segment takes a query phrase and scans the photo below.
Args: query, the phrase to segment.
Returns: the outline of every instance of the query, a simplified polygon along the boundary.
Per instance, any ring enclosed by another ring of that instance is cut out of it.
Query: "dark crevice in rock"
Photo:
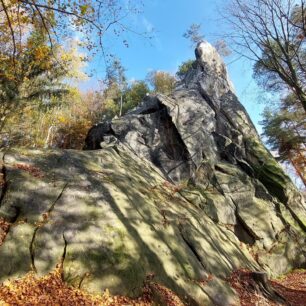
[[[201,96],[207,103],[210,107],[215,113],[215,119],[217,120],[219,113],[219,111],[209,96],[199,84],[198,89],[198,90]]]
[[[182,230],[182,226],[179,226],[179,231],[183,240],[194,255],[200,264],[204,269],[206,268],[202,260],[200,255],[198,253],[196,249],[188,239],[186,239]]]
[[[161,110],[160,119],[162,122],[162,124],[158,125],[159,134],[161,138],[161,142],[163,143],[163,150],[167,155],[168,159],[187,161],[191,160],[189,152],[181,136],[173,122],[172,118],[169,114],[167,109],[164,105]]]
[[[31,267],[34,272],[37,273],[37,270],[35,264],[35,240],[37,232],[38,231],[40,227],[38,225],[34,230],[31,242],[29,248],[30,255],[31,259]]]
[[[256,240],[252,235],[249,230],[248,227],[246,227],[244,222],[241,222],[241,219],[238,214],[236,214],[236,218],[237,222],[234,226],[234,233],[239,240],[240,241],[251,246],[252,246],[255,244]]]
[[[16,222],[18,218],[21,213],[21,208],[18,206],[12,205],[12,209],[13,208],[15,209],[15,213],[14,216],[10,217],[9,220],[11,223],[15,223]]]
[[[62,280],[64,280],[64,263],[66,258],[68,243],[66,239],[64,232],[62,236],[64,241],[64,246],[63,253],[61,257],[60,268]]]
[[[269,193],[276,197],[279,201],[285,204],[288,202],[288,198],[286,194],[283,186],[275,180],[273,179],[274,175],[275,174],[271,173],[267,170],[265,170],[262,166],[262,170],[257,170],[256,177],[267,189]]]
[[[252,167],[244,160],[240,159],[236,159],[238,165],[248,176],[253,178],[254,176],[254,171]]]
[[[270,194],[271,194],[277,198],[288,210],[293,218],[298,224],[302,230],[306,232],[306,227],[305,225],[299,218],[293,210],[288,204],[289,199],[285,191],[285,187],[282,185],[287,183],[285,181],[281,183],[275,178],[276,175],[280,181],[281,177],[282,176],[278,176],[274,172],[270,171],[268,167],[264,165],[263,164],[261,168],[262,169],[257,172],[257,179],[266,187]]]
[[[121,156],[121,153],[117,146],[113,146],[113,150],[115,151],[118,156]]]
[[[225,197],[226,197],[226,191],[225,193],[220,183],[219,182],[217,177],[215,173],[212,174],[210,185],[211,184],[214,188],[215,190],[219,192],[219,193]]]
[[[253,181],[253,185],[255,188],[255,197],[261,199],[265,200],[266,201],[273,202],[273,198],[268,192],[264,186],[255,179]]]
[[[139,115],[146,115],[153,114],[161,110],[161,108],[157,108],[154,107],[150,108],[149,108],[143,111],[139,112]]]
[[[260,240],[261,238],[256,235],[252,229],[248,226],[240,215],[239,216],[238,206],[232,198],[231,196],[232,201],[236,207],[235,212],[237,223],[234,228],[234,232],[238,239],[242,242],[247,244],[251,246],[255,244],[256,240]]]
[[[245,159],[244,161],[241,147],[235,143],[230,139],[228,137],[215,132],[214,131],[213,136],[214,138],[219,150],[221,159],[222,159],[234,165],[238,165],[245,173],[251,177],[254,177],[254,170]],[[226,144],[227,141],[232,143]]]
[[[237,219],[240,223],[244,229],[248,234],[254,241],[254,243],[252,244],[254,244],[256,240],[260,240],[261,238],[257,236],[255,232],[247,225],[241,216],[240,216],[238,211],[237,210],[236,217]]]
[[[146,115],[155,113],[163,109],[164,107],[164,106],[156,97],[156,101],[155,105],[153,105],[143,109],[144,110],[140,109],[136,114],[142,115]]]
[[[104,136],[106,136],[110,135],[115,136],[115,134],[112,128],[111,123],[112,122],[107,121],[102,123],[101,123],[94,126],[90,129],[85,140],[85,145],[82,150],[96,150],[101,149],[101,147],[100,143],[103,142]]]
[[[237,130],[237,126],[225,111],[221,108],[220,111],[221,115],[226,119],[227,123],[229,123],[229,125],[234,129],[232,130]],[[241,132],[240,130],[239,132]]]
[[[282,214],[280,207],[281,204],[278,202],[274,200],[273,202],[275,207],[275,211],[277,216],[281,221],[282,223],[285,227],[290,226],[285,219]]]
[[[224,147],[224,139],[227,139],[231,141],[231,142],[236,138],[234,134],[233,136],[233,132],[236,131],[236,127],[231,125],[231,123],[227,121],[227,118],[220,112],[219,112],[216,117],[216,131],[214,132],[215,136],[219,137],[221,138],[221,142],[223,145]]]
[[[144,97],[144,98],[141,104],[135,109],[127,113],[126,116],[145,115],[153,114],[159,111],[163,105],[160,102],[157,97],[153,97],[149,95],[149,96]],[[123,118],[125,116],[124,114]]]
[[[63,194],[65,190],[68,186],[68,182],[67,184],[66,182],[60,193],[55,200],[51,205],[47,212],[49,215],[52,212],[57,202],[59,201]]]
[[[182,161],[169,170],[167,171],[166,176],[166,177],[171,179],[171,176],[170,176],[172,172],[179,168],[179,167],[184,165],[186,161],[182,160],[184,161]]]
[[[0,185],[1,189],[0,200],[0,208],[2,204],[2,203],[8,189],[7,172],[7,170],[5,164],[5,152],[2,157],[2,161],[0,177]]]
[[[285,205],[285,206],[289,211],[294,220],[295,220],[303,231],[306,232],[306,227],[304,223],[303,223],[292,209],[292,208],[287,205]]]
[[[222,167],[220,167],[217,163],[215,166],[215,170],[221,172],[221,173],[229,175],[229,173]]]
[[[188,172],[188,176],[190,176],[192,171],[193,164],[192,159],[188,150],[170,115],[165,105],[161,105],[158,116],[158,121],[156,125],[160,139],[160,145],[154,148],[151,148],[150,153],[151,160],[157,167],[161,169],[163,173],[168,179],[176,181],[180,179],[175,177],[176,176],[171,174],[180,167],[184,167],[189,168]],[[161,153],[164,153],[169,161],[169,163],[161,158]],[[170,168],[170,163],[174,162],[178,162],[171,166]]]
[[[220,155],[221,159],[222,159],[234,165],[236,165],[237,162],[236,157],[236,145],[233,143],[231,143],[222,150],[220,150]]]

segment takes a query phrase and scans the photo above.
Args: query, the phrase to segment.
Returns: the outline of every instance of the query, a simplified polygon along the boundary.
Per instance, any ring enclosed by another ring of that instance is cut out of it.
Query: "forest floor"
[[[147,306],[156,305],[156,297],[161,305],[172,306],[184,306],[183,302],[170,290],[156,283],[149,282],[144,286],[142,296],[137,299],[132,299],[122,296],[113,296],[106,290],[100,295],[92,295],[82,290],[71,287],[66,284],[63,280],[60,266],[54,271],[43,277],[38,277],[33,273],[29,273],[21,279],[10,282],[6,284],[0,284],[0,306],[18,305],[61,305],[65,306],[80,305],[127,306]],[[275,302],[260,289],[252,277],[252,272],[245,270],[236,270],[227,280],[236,291],[240,299],[241,306],[275,306],[279,305],[298,306],[306,306],[306,270],[295,270],[275,280],[269,281],[269,285],[276,296],[280,297],[283,302]],[[10,225],[0,218],[0,246],[4,240]]]
[[[144,286],[142,296],[136,299],[132,299],[124,296],[112,296],[107,289],[100,295],[93,295],[79,289],[69,286],[62,281],[61,269],[57,268],[55,271],[43,277],[38,277],[33,273],[29,273],[21,279],[12,281],[4,285],[0,285],[0,306],[8,306],[15,305],[25,306],[23,305],[32,306],[37,305],[52,306],[54,305],[69,306],[90,305],[91,306],[97,305],[102,306],[149,306],[154,305],[152,295],[154,291],[155,298],[157,293],[162,305],[173,306],[184,306],[180,299],[170,290],[158,284],[154,283]]]
[[[153,290],[156,298],[156,292],[157,292],[162,305],[173,306],[182,306],[184,305],[178,297],[170,290],[157,284],[153,284],[144,288],[142,297],[136,299],[132,299],[122,296],[112,296],[107,290],[101,295],[94,296],[83,291],[66,285],[62,280],[60,269],[57,269],[44,277],[38,277],[31,273],[19,280],[12,281],[8,284],[0,286],[0,306],[17,305],[92,305],[115,306],[146,306],[157,305],[152,298]],[[231,275],[229,281],[238,294],[240,299],[241,306],[274,306],[279,305],[302,306],[306,306],[306,270],[296,270],[276,280],[271,281],[272,288],[286,301],[283,303],[277,303],[264,296],[256,287],[249,276],[251,272],[244,270],[238,270]]]
[[[279,305],[298,306],[306,306],[306,270],[296,270],[289,273],[277,279],[269,281],[273,289],[279,297],[283,298],[284,302],[276,302],[270,299],[266,296],[259,290],[254,282],[250,276],[250,271],[241,270],[233,273],[229,280],[232,286],[238,294],[240,299],[241,306],[275,306]]]

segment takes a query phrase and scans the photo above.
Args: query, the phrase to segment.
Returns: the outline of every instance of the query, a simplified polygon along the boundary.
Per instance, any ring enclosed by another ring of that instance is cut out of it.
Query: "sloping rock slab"
[[[53,270],[57,264],[63,263],[65,281],[93,292],[100,292],[107,288],[114,294],[123,294],[135,296],[139,293],[147,275],[154,274],[154,280],[174,290],[189,304],[207,305],[214,304],[214,299],[228,301],[223,305],[229,305],[236,302],[234,293],[223,279],[233,270],[242,267],[258,269],[258,265],[249,253],[246,247],[241,248],[240,243],[232,231],[213,222],[202,209],[196,207],[173,190],[173,186],[166,181],[158,169],[147,162],[138,158],[128,149],[117,145],[106,149],[88,152],[64,151],[31,151],[15,150],[5,153],[3,159],[7,186],[0,208],[0,216],[13,223],[0,250],[0,281],[17,278],[32,270],[41,275]],[[213,284],[204,282],[210,273],[214,275]]]
[[[178,83],[172,95],[166,96],[158,94],[146,97],[138,108],[124,116],[95,126],[88,133],[85,148],[94,150],[115,142],[122,143],[127,146],[138,156],[155,165],[162,173],[166,179],[177,184],[189,186],[186,190],[181,190],[181,194],[191,203],[202,210],[215,223],[229,227],[243,244],[250,246],[257,262],[266,270],[275,276],[291,269],[305,264],[306,205],[303,197],[277,162],[262,143],[252,122],[235,94],[224,63],[214,48],[208,42],[201,42],[196,49],[196,61],[183,80]],[[185,237],[193,238],[193,234],[185,234]],[[198,243],[194,240],[191,244]],[[279,266],[278,261],[283,262]]]

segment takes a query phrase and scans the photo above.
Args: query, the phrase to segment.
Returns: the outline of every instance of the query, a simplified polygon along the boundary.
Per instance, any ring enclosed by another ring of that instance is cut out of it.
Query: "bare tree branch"
[[[288,0],[231,0],[231,5],[224,17],[229,24],[234,34],[233,44],[240,49],[239,53],[248,58],[252,58],[255,62],[255,71],[257,78],[262,79],[266,87],[273,88],[273,82],[276,88],[281,88],[280,84],[283,83],[283,90],[289,89],[294,93],[306,112],[306,50],[305,46],[306,40],[306,30],[305,25],[306,21],[305,0],[296,1]]]

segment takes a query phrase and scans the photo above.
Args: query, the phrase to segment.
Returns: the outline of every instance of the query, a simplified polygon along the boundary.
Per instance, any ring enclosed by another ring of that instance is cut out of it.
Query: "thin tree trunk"
[[[306,178],[298,163],[296,163],[295,159],[290,156],[289,159],[296,172],[296,173],[300,178],[302,181],[305,187],[306,187]]]
[[[302,89],[298,88],[296,88],[296,95],[302,106],[306,114],[306,95],[303,91]]]
[[[120,108],[119,117],[123,116],[122,115],[123,102],[123,98],[121,94],[120,99]]]
[[[54,125],[51,125],[48,130],[48,132],[44,147],[45,148],[50,148],[48,147],[52,146],[52,134],[54,127]],[[50,140],[51,140],[51,144],[49,145]]]
[[[303,99],[301,101],[303,107],[306,114],[306,96],[304,95],[303,94]]]

